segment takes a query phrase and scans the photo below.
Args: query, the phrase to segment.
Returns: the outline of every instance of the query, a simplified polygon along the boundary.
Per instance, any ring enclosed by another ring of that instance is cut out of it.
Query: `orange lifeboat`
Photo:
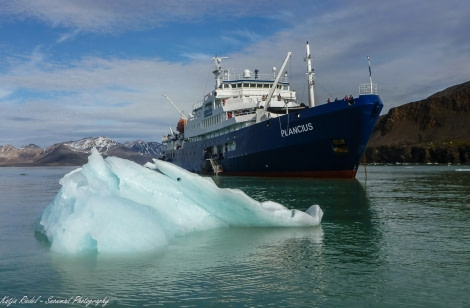
[[[182,135],[184,132],[184,128],[187,123],[187,120],[182,118],[181,117],[177,124],[177,131],[181,133]]]

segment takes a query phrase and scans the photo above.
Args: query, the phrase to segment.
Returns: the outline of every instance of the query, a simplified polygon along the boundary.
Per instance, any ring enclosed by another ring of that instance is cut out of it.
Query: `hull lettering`
[[[306,132],[311,131],[314,129],[313,125],[310,121],[309,123],[304,124],[292,127],[292,128],[285,129],[281,129],[281,137],[288,137],[288,136]]]

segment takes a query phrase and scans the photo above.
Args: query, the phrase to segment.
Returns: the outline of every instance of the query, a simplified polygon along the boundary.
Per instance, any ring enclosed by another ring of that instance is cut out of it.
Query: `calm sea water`
[[[366,176],[362,166],[356,180],[268,179],[240,177],[220,177],[215,180],[220,187],[240,188],[257,200],[272,200],[303,211],[312,204],[319,204],[325,214],[320,228],[242,228],[222,229],[196,233],[177,239],[162,251],[143,255],[121,256],[68,256],[52,253],[45,242],[35,234],[34,222],[60,189],[58,180],[72,168],[0,168],[0,306],[21,307],[66,307],[70,306],[107,307],[131,306],[138,307],[414,307],[470,307],[470,167],[450,166],[368,166]]]

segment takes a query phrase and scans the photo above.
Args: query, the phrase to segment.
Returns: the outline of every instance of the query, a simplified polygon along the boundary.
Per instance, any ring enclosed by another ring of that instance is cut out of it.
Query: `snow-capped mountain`
[[[110,138],[104,137],[93,137],[89,138],[85,138],[77,141],[62,143],[79,152],[90,153],[95,148],[102,154],[107,155],[109,151],[118,146],[120,144]]]
[[[157,157],[161,156],[161,143],[155,142],[146,142],[142,140],[137,140],[139,141],[131,142],[127,142],[123,144],[124,146],[129,148],[139,153]]]
[[[119,143],[107,137],[91,137],[75,141],[63,142],[44,148],[32,144],[24,147],[17,148],[10,145],[0,146],[0,166],[33,166],[64,165],[75,166],[82,165],[88,161],[86,160],[94,147],[104,156],[115,156],[131,160],[140,164],[150,161],[161,156],[161,144],[156,142],[147,142],[140,140],[133,142]]]

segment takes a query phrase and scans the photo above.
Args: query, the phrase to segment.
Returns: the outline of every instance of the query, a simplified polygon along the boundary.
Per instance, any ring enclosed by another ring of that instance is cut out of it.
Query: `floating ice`
[[[58,252],[71,253],[88,252],[140,252],[154,250],[167,245],[173,237],[191,232],[230,226],[315,226],[320,224],[323,213],[318,205],[313,205],[305,212],[288,209],[280,204],[270,201],[260,203],[252,199],[240,190],[218,188],[211,179],[194,174],[169,163],[156,160],[143,167],[130,161],[114,157],[104,159],[95,149],[89,157],[87,164],[65,175],[59,182],[62,186],[54,200],[44,211],[38,223],[38,231],[44,234],[51,244],[51,249]]]

